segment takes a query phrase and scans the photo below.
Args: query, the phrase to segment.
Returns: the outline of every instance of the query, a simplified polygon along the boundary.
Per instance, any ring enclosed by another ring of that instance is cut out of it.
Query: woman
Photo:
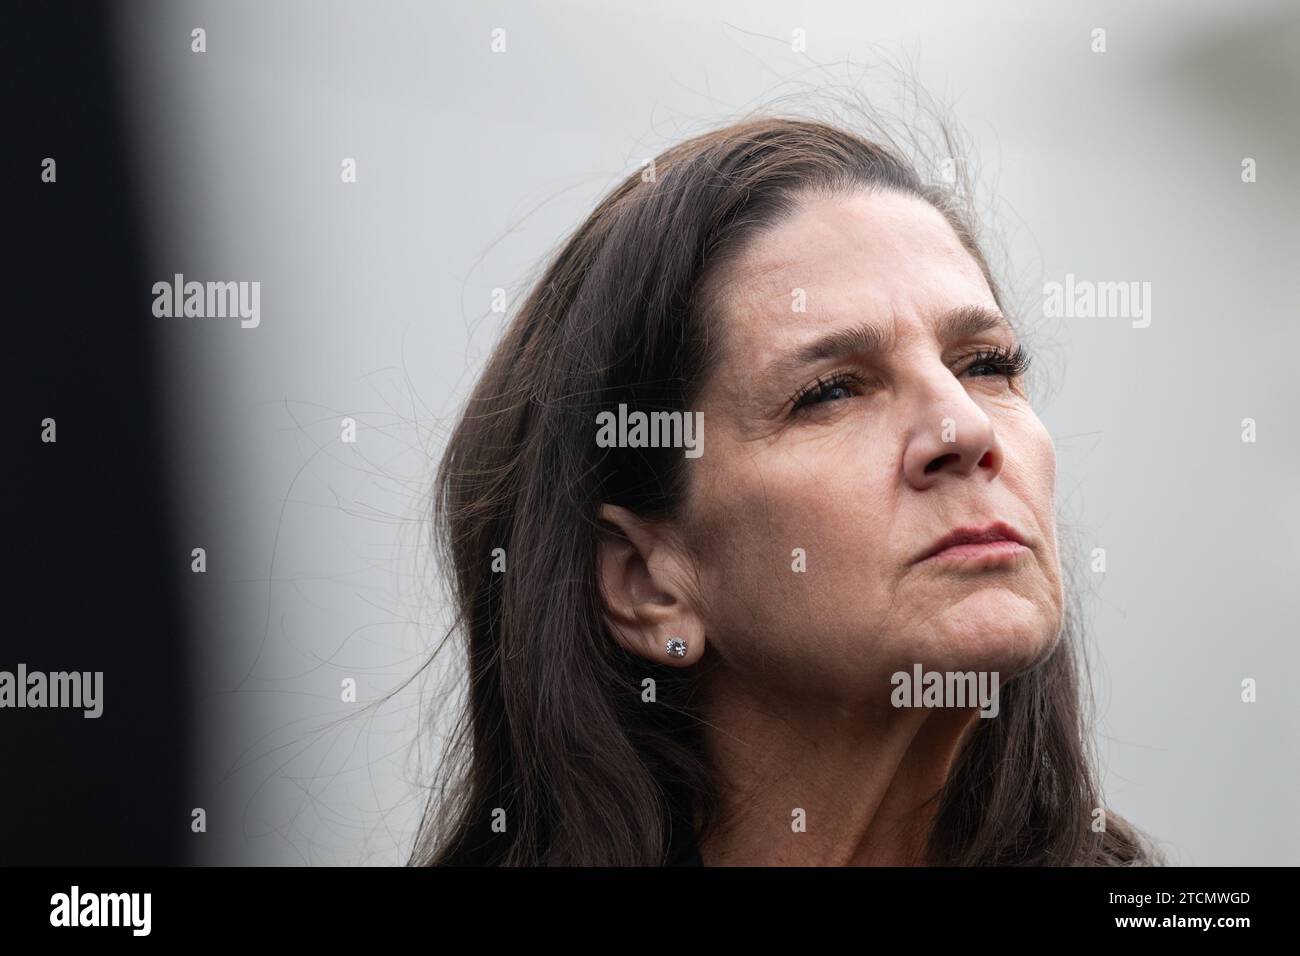
[[[897,150],[812,119],[751,119],[676,145],[616,188],[563,246],[497,346],[451,438],[437,478],[437,527],[468,652],[468,696],[425,816],[413,863],[457,865],[609,865],[1140,864],[1160,861],[1134,828],[1104,811],[1085,743],[1076,660],[1078,612],[1063,581],[1054,513],[1055,448],[1026,396],[1027,357],[956,195],[926,184]]]

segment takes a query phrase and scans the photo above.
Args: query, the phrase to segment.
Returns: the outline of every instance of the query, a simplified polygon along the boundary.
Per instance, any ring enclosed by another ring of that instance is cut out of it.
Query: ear
[[[675,535],[665,526],[644,521],[625,508],[604,503],[598,512],[602,530],[598,537],[597,572],[600,580],[606,619],[612,633],[627,650],[654,662],[686,667],[698,662],[703,653],[705,636],[693,585],[693,568]],[[685,642],[685,656],[671,654],[667,646],[673,639]]]

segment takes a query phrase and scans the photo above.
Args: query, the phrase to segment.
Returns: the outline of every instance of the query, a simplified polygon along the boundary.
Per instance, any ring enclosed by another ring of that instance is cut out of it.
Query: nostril
[[[927,475],[944,467],[948,460],[960,457],[953,453],[949,453],[938,457],[929,462],[924,470]]]

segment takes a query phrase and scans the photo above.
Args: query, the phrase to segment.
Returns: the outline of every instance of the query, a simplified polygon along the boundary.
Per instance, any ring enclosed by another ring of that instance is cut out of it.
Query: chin
[[[930,669],[958,671],[974,670],[997,671],[1003,679],[1031,669],[1049,655],[1059,636],[1061,618],[1024,597],[999,588],[991,588],[976,592],[954,605],[934,620],[934,631],[918,639],[918,661]]]

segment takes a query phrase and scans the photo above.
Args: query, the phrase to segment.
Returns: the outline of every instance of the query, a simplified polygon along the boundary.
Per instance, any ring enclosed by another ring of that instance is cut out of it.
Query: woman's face
[[[793,217],[758,236],[735,266],[721,276],[721,360],[703,384],[695,409],[703,413],[704,454],[688,462],[687,511],[681,529],[698,566],[704,638],[749,688],[851,702],[887,700],[891,674],[899,670],[998,671],[1003,679],[1040,661],[1054,644],[1061,623],[1062,589],[1054,521],[1055,454],[1051,438],[1029,403],[1023,380],[971,359],[979,350],[1015,348],[1013,330],[997,322],[954,325],[953,318],[1001,314],[981,271],[939,212],[913,196],[862,191],[847,198],[807,197]],[[1014,557],[917,560],[955,528],[1003,521],[1021,534],[1027,547]],[[877,349],[834,344],[814,350],[827,334],[866,328]],[[812,386],[803,406],[793,409],[792,395]]]

